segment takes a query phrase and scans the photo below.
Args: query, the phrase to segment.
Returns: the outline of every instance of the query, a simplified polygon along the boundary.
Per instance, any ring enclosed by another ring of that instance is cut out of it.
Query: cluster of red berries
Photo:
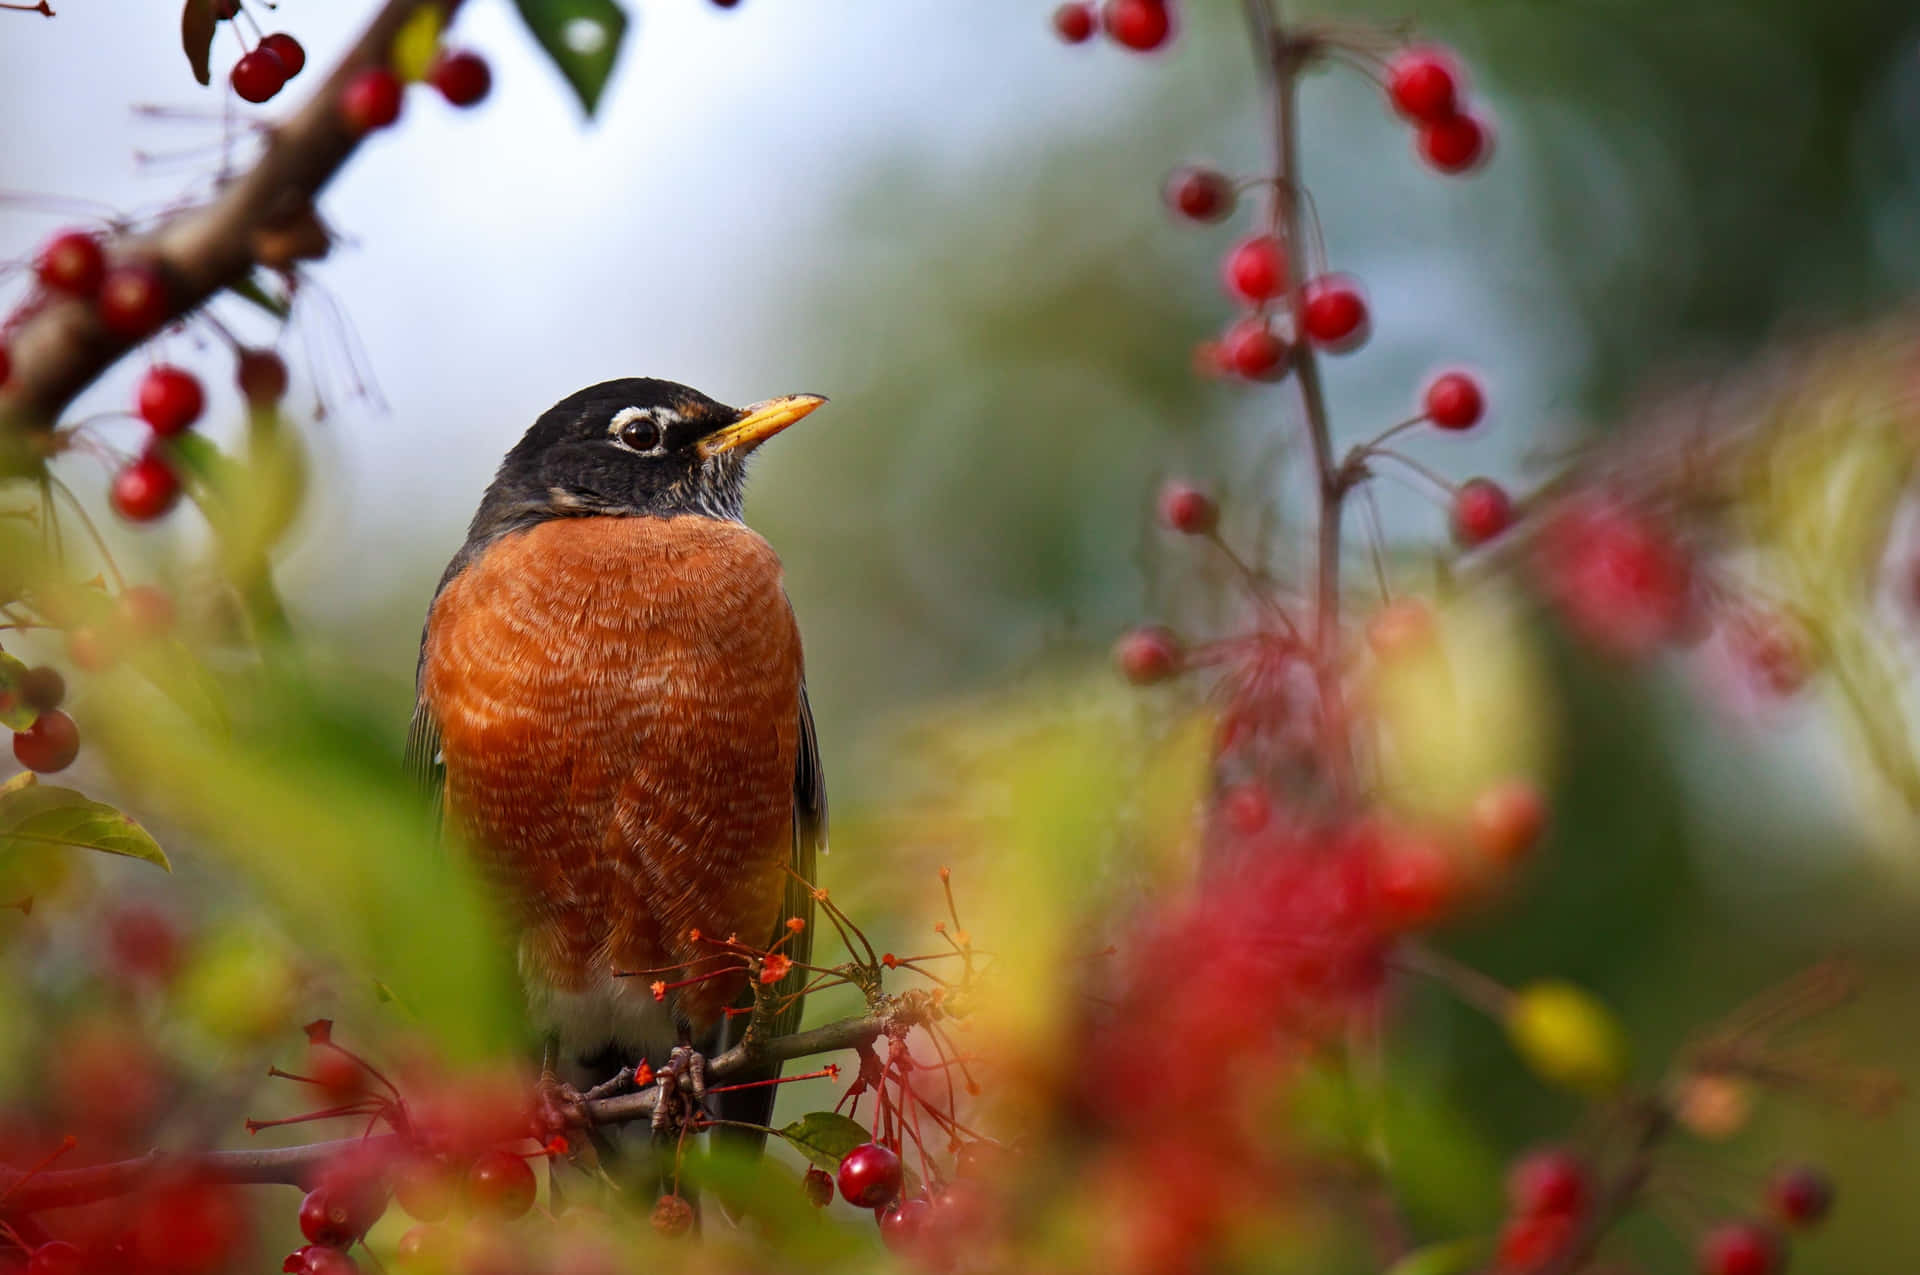
[[[48,1239],[31,1249],[23,1275],[120,1275],[124,1272],[177,1272],[225,1270],[246,1246],[249,1221],[235,1187],[186,1174],[167,1176],[146,1185],[122,1204],[111,1225],[78,1243],[64,1239]]]
[[[400,118],[405,88],[399,76],[387,66],[370,66],[353,75],[342,91],[338,109],[342,119],[351,133],[361,135],[393,125]],[[464,108],[476,105],[488,95],[493,84],[489,65],[479,54],[469,51],[441,51],[429,69],[427,79],[451,105]]]
[[[1218,341],[1201,347],[1200,359],[1204,370],[1230,372],[1249,380],[1270,381],[1282,378],[1290,366],[1294,340],[1305,339],[1331,353],[1347,353],[1362,346],[1370,332],[1370,314],[1364,294],[1355,279],[1343,274],[1320,274],[1301,283],[1296,332],[1293,318],[1281,305],[1292,286],[1289,257],[1279,237],[1261,232],[1240,241],[1223,258],[1220,275],[1226,292],[1249,311],[1231,323]],[[1230,214],[1235,202],[1236,184],[1223,173],[1197,165],[1175,170],[1163,188],[1167,205],[1180,217],[1199,222],[1218,222]]]
[[[352,1275],[358,1268],[347,1253],[383,1215],[390,1199],[418,1224],[399,1239],[395,1255],[400,1269],[444,1270],[449,1266],[445,1258],[457,1248],[457,1236],[440,1224],[460,1208],[475,1217],[506,1223],[528,1215],[537,1199],[537,1176],[525,1157],[497,1146],[468,1158],[411,1153],[391,1162],[377,1155],[350,1156],[328,1169],[304,1198],[297,1217],[306,1245],[287,1257],[282,1269],[292,1275]]]
[[[1464,77],[1447,50],[1429,46],[1406,49],[1388,67],[1387,92],[1394,109],[1417,126],[1417,148],[1421,156],[1436,169],[1449,174],[1468,172],[1485,161],[1492,147],[1492,131],[1486,121],[1464,109]]]
[[[83,299],[94,305],[102,325],[115,335],[130,341],[142,339],[158,329],[170,315],[169,289],[164,275],[152,262],[132,261],[109,265],[100,237],[78,229],[57,235],[44,246],[35,264],[38,281],[49,293]]]
[[[1518,1275],[1544,1268],[1561,1256],[1584,1223],[1595,1193],[1588,1168],[1582,1160],[1567,1150],[1555,1148],[1532,1152],[1515,1163],[1508,1175],[1509,1216],[1500,1236],[1497,1265],[1500,1271]],[[1830,1209],[1833,1195],[1830,1179],[1819,1169],[1796,1164],[1778,1169],[1769,1177],[1764,1193],[1771,1222],[1738,1219],[1715,1226],[1701,1236],[1695,1258],[1700,1275],[1777,1275],[1785,1266],[1785,1244],[1780,1228],[1803,1229],[1819,1223]]]
[[[16,761],[28,770],[45,774],[64,770],[77,756],[80,745],[79,732],[73,718],[59,709],[66,692],[65,680],[57,670],[47,666],[36,666],[23,673],[11,695],[17,698],[19,705],[34,712],[36,716],[30,728],[13,734],[13,751]]]
[[[1052,25],[1059,38],[1070,44],[1086,43],[1101,29],[1117,43],[1132,51],[1147,52],[1163,47],[1171,37],[1174,25],[1169,0],[1105,0],[1104,6],[1097,6],[1089,0],[1073,0],[1062,4],[1053,12]]]
[[[982,1229],[994,1211],[983,1184],[1002,1157],[1005,1149],[992,1142],[970,1141],[958,1146],[952,1180],[929,1185],[911,1197],[904,1196],[905,1170],[897,1151],[876,1142],[856,1147],[843,1158],[836,1176],[811,1168],[801,1182],[805,1195],[817,1207],[824,1207],[832,1201],[836,1182],[841,1196],[856,1207],[873,1210],[883,1242],[898,1256],[933,1270],[951,1269],[950,1256],[963,1245],[978,1247]]]
[[[1767,1180],[1764,1195],[1770,1221],[1740,1220],[1725,1222],[1707,1231],[1700,1239],[1695,1259],[1701,1275],[1776,1275],[1786,1267],[1787,1248],[1784,1231],[1808,1229],[1823,1220],[1831,1208],[1833,1193],[1831,1181],[1821,1169],[1805,1165],[1789,1165],[1776,1169]]]
[[[66,647],[69,660],[85,672],[100,672],[114,664],[127,642],[151,641],[168,633],[176,620],[173,598],[153,585],[135,585],[125,588],[114,601],[110,623],[77,622],[68,627]],[[29,729],[13,733],[13,754],[20,765],[38,773],[54,773],[65,769],[76,759],[81,741],[75,720],[59,708],[66,695],[66,681],[59,671],[47,665],[25,669],[12,691],[3,694],[37,715]]]
[[[262,37],[254,48],[246,53],[236,62],[230,74],[230,84],[238,96],[250,103],[264,103],[278,94],[282,88],[304,68],[306,56],[303,46],[292,36],[285,33],[274,33]]]
[[[1497,1269],[1517,1275],[1542,1268],[1562,1254],[1584,1224],[1594,1194],[1588,1165],[1572,1152],[1558,1147],[1529,1152],[1510,1167],[1506,1182],[1509,1212],[1498,1241]]]
[[[179,474],[165,452],[165,441],[186,432],[199,420],[205,410],[205,394],[199,379],[185,369],[161,363],[150,368],[139,383],[136,395],[136,413],[149,426],[150,436],[140,455],[115,474],[110,490],[110,502],[117,513],[131,522],[150,522],[162,517],[176,505],[182,490]]]

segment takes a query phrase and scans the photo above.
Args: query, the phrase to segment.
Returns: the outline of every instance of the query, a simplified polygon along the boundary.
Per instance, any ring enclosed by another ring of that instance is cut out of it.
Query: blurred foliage
[[[1286,575],[1303,502],[1263,400],[1193,379],[1187,349],[1224,315],[1211,272],[1220,241],[1163,225],[1153,192],[1162,170],[1196,150],[1256,163],[1256,106],[1225,7],[1195,5],[1179,55],[1085,116],[1029,120],[976,168],[939,167],[910,144],[877,156],[818,243],[793,255],[797,282],[769,370],[831,391],[843,422],[767,459],[752,498],[753,519],[783,551],[806,632],[838,821],[826,878],[887,942],[925,933],[928,872],[951,859],[983,899],[976,929],[1011,968],[1052,964],[1099,944],[1059,925],[1062,898],[1125,901],[1171,887],[1187,865],[1177,817],[1200,783],[1205,720],[1172,696],[1135,699],[1097,679],[1091,648],[1141,614],[1230,624],[1215,571],[1143,529],[1153,479],[1175,467],[1222,480],[1230,526]],[[1550,367],[1539,408],[1606,435],[1667,378],[1708,379],[1782,332],[1876,314],[1920,286],[1911,226],[1920,207],[1920,17],[1889,0],[1627,0],[1603,9],[1458,0],[1422,8],[1423,28],[1460,44],[1503,124],[1496,170],[1464,194],[1382,199],[1399,140],[1336,86],[1311,86],[1308,151],[1330,250],[1364,276],[1402,255],[1457,257],[1503,312],[1544,318],[1511,360]],[[1826,807],[1831,773],[1741,754],[1733,730],[1664,678],[1635,676],[1583,654],[1536,616],[1467,606],[1464,651],[1454,682],[1382,688],[1413,806],[1438,811],[1486,776],[1527,769],[1553,780],[1551,841],[1501,906],[1462,920],[1446,945],[1504,979],[1563,974],[1617,1010],[1640,1053],[1658,1059],[1731,1002],[1836,941],[1863,949],[1876,988],[1837,1042],[1920,1078],[1920,1040],[1905,1002],[1920,968],[1913,866],[1859,852],[1866,833]],[[291,666],[233,674],[221,650],[168,652],[172,700],[124,667],[83,690],[112,772],[89,772],[179,846],[184,886],[103,874],[105,898],[154,896],[207,915],[176,997],[197,1028],[237,1049],[260,1050],[326,997],[427,1030],[450,1051],[477,1056],[517,1044],[512,981],[478,894],[397,775],[408,668],[360,656],[409,650],[437,563],[420,562],[414,587],[361,631],[331,622]],[[1305,1120],[1389,1163],[1415,1217],[1443,1231],[1491,1226],[1496,1166],[1518,1147],[1577,1119],[1577,1099],[1538,1086],[1494,1025],[1416,984],[1394,1008],[1405,1040],[1378,1076],[1317,1076]],[[1845,409],[1848,382],[1792,410],[1748,474],[1747,528],[1818,632],[1868,727],[1909,695],[1900,636],[1848,628],[1863,613],[1826,595],[1874,572],[1873,547],[1896,535],[1913,462],[1904,424]],[[1866,1126],[1786,1108],[1757,1114],[1724,1153],[1752,1168],[1791,1151],[1841,1163],[1842,1206],[1801,1269],[1878,1269],[1920,1259],[1902,1208],[1920,1182],[1913,1108]],[[272,542],[287,528],[282,487],[234,513],[224,543]],[[1759,873],[1747,827],[1781,807],[1818,808]],[[1006,1011],[1024,1031],[1054,1011],[1039,984]],[[1660,1269],[1677,1269],[1677,1241],[1653,1228],[1635,1238]],[[71,913],[0,922],[46,946]],[[0,521],[0,573],[12,572],[28,530]],[[1911,739],[1881,728],[1875,753],[1911,764]],[[1003,761],[1019,784],[980,786],[968,766]],[[1045,38],[1023,8],[1008,40]],[[1444,1251],[1403,1273],[1459,1269]],[[346,974],[342,984],[305,966],[310,952]],[[1418,304],[1446,314],[1452,297],[1421,289]],[[1893,824],[1902,853],[1914,848],[1910,816]],[[1366,432],[1335,400],[1343,438]],[[1701,770],[1737,773],[1705,793]],[[451,548],[457,527],[420,529]]]

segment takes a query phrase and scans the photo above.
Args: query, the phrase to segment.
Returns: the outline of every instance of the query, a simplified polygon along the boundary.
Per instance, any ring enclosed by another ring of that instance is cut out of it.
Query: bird
[[[604,381],[560,399],[508,450],[432,598],[423,630],[407,761],[500,901],[547,1071],[576,1097],[632,1068],[681,1067],[686,1048],[710,1058],[738,1040],[754,990],[735,962],[714,962],[716,939],[780,951],[796,963],[777,987],[771,1035],[797,1028],[810,944],[816,857],[826,850],[827,800],[799,633],[775,550],[742,520],[747,457],[765,442],[823,405],[821,395],[789,395],[734,409],[676,382],[641,377]],[[722,1120],[766,1127],[776,1087],[768,1084],[712,1095],[708,1110]],[[714,970],[726,971],[661,994],[641,971]],[[756,1153],[766,1136],[724,1125],[714,1135]],[[778,1078],[777,1062],[729,1076],[729,1085]]]

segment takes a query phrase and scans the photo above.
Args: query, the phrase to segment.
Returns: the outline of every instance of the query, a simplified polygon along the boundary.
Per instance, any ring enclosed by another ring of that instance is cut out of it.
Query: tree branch
[[[109,261],[147,261],[159,267],[168,282],[171,320],[187,316],[220,291],[244,281],[255,267],[255,234],[301,214],[350,157],[361,140],[343,121],[336,106],[349,79],[368,66],[387,64],[393,39],[415,10],[438,4],[451,16],[462,0],[387,0],[358,41],[296,114],[271,130],[265,151],[251,169],[227,182],[210,201],[175,212],[148,232],[111,237],[105,245]],[[50,428],[74,397],[140,341],[119,337],[103,327],[91,299],[48,296],[11,331],[8,340],[13,372],[0,392],[0,423],[14,427]]]
[[[399,1134],[387,1134],[369,1138],[336,1139],[284,1148],[155,1153],[92,1167],[28,1175],[0,1166],[0,1217],[19,1217],[45,1209],[76,1206],[131,1193],[164,1173],[190,1172],[207,1181],[231,1185],[284,1185],[308,1188],[322,1168],[344,1152],[371,1147],[399,1151],[408,1144]],[[925,1004],[910,994],[880,1010],[767,1041],[753,1049],[738,1045],[708,1062],[708,1081],[723,1079],[759,1065],[869,1045],[891,1027],[910,1025],[922,1020]],[[651,1118],[659,1090],[652,1088],[586,1104],[591,1125],[615,1125]]]
[[[1297,78],[1316,47],[1312,39],[1298,37],[1283,26],[1274,0],[1243,0],[1244,13],[1271,115],[1274,172],[1268,216],[1270,233],[1284,245],[1289,268],[1288,305],[1292,320],[1291,368],[1299,386],[1318,499],[1313,633],[1323,728],[1336,788],[1344,797],[1351,792],[1351,765],[1341,675],[1339,612],[1340,592],[1341,522],[1347,482],[1333,452],[1330,418],[1315,351],[1304,328],[1305,273],[1310,263],[1303,229],[1298,147]]]

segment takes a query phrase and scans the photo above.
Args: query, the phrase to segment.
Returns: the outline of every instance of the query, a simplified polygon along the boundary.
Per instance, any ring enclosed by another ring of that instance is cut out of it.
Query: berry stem
[[[1439,488],[1450,497],[1456,493],[1459,485],[1450,480],[1434,469],[1396,450],[1382,447],[1375,447],[1370,449],[1371,456],[1394,461],[1422,477]]]
[[[1355,459],[1362,459],[1385,443],[1401,434],[1424,424],[1431,418],[1427,414],[1423,413],[1397,423],[1369,440],[1359,445],[1349,456]]]
[[[1346,485],[1333,456],[1331,428],[1317,357],[1311,341],[1297,340],[1290,351],[1317,480],[1318,510],[1313,630],[1323,729],[1335,789],[1344,800],[1352,797],[1353,767],[1340,679],[1339,632],[1341,517]],[[1269,231],[1296,252],[1303,245],[1297,128],[1297,77],[1313,47],[1282,28],[1276,0],[1243,0],[1245,17],[1254,46],[1259,74],[1268,96],[1272,120],[1275,172],[1269,211]],[[1291,279],[1288,298],[1295,333],[1305,332],[1303,278]]]
[[[1497,1020],[1505,1019],[1514,997],[1512,991],[1491,977],[1458,960],[1424,944],[1409,942],[1402,944],[1394,953],[1390,963],[1405,971],[1423,976],[1443,985],[1467,1004]]]
[[[127,586],[126,581],[111,552],[94,522],[66,483],[48,474],[49,488],[64,498],[80,521],[113,579],[118,592],[124,592]]]

